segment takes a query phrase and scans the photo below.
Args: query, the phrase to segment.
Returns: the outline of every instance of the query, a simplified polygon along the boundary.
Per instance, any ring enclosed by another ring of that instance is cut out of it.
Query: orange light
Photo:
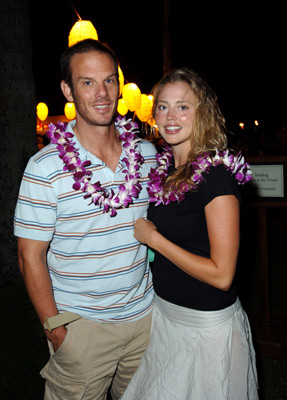
[[[151,100],[146,94],[142,94],[141,97],[141,104],[140,108],[136,110],[136,114],[139,119],[143,122],[147,122],[152,116],[152,108],[153,104]]]
[[[73,102],[67,102],[65,105],[64,109],[64,113],[66,117],[68,120],[72,120],[75,119],[76,115],[76,113],[75,106]]]
[[[239,122],[239,126],[242,128],[240,129],[244,129],[244,123],[242,122],[240,124]]]
[[[152,119],[148,119],[147,122],[151,127],[153,127],[158,130],[158,128],[156,124],[155,119],[151,118]]]
[[[123,115],[122,116],[127,114],[128,110],[128,108],[127,107],[124,99],[119,99],[118,102],[117,110],[119,114]]]
[[[124,83],[124,76],[122,71],[120,67],[121,66],[118,66],[119,82],[119,96],[123,95],[122,94]]]
[[[42,122],[46,120],[48,115],[48,108],[46,104],[42,102],[39,102],[36,108],[37,117],[38,117],[41,122],[42,120]]]
[[[127,106],[130,111],[134,111],[138,110],[141,106],[141,92],[137,85],[134,83],[129,83],[123,86],[123,92],[122,96]]]
[[[70,31],[68,39],[68,46],[70,47],[80,41],[87,39],[91,39],[98,40],[98,35],[96,30],[91,21],[81,20],[80,20],[75,23]]]

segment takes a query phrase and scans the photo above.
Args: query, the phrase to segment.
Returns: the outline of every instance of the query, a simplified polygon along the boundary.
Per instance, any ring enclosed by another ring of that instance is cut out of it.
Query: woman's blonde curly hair
[[[159,95],[164,86],[169,83],[185,82],[189,85],[197,100],[195,115],[192,128],[191,140],[191,150],[188,156],[188,159],[185,165],[181,166],[171,175],[166,179],[165,186],[166,191],[173,190],[178,190],[183,182],[191,185],[191,163],[199,156],[205,153],[209,153],[212,157],[216,150],[225,150],[227,146],[227,142],[225,120],[220,110],[218,103],[216,94],[209,86],[206,81],[195,72],[187,68],[181,68],[166,74],[153,89],[152,92],[154,99],[152,114],[154,119]]]

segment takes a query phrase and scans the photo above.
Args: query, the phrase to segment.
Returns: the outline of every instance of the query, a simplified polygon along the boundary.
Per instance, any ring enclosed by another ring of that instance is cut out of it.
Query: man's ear
[[[74,100],[70,86],[63,80],[61,82],[61,89],[65,97],[69,102],[73,102]]]

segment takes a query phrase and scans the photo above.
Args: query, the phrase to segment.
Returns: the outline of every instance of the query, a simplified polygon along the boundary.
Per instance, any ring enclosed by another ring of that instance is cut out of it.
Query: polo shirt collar
[[[90,160],[93,165],[96,166],[101,166],[106,167],[108,168],[104,162],[93,154],[89,152],[82,146],[75,133],[73,129],[76,123],[76,120],[73,120],[68,123],[66,130],[74,134],[73,142],[75,142],[75,148],[78,150],[81,161],[85,161]],[[126,157],[125,151],[122,148],[122,151],[116,171],[117,172],[122,169],[126,167],[126,165],[123,161],[123,158]],[[141,147],[139,142],[137,145],[140,151],[141,151]],[[121,134],[121,129],[118,129],[120,132]]]

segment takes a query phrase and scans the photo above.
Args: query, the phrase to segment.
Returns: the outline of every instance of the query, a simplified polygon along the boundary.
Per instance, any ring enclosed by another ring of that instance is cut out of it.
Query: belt
[[[54,329],[58,327],[75,321],[81,318],[83,318],[79,315],[71,312],[64,312],[48,318],[45,321],[44,325],[44,329],[47,329],[50,333]]]

